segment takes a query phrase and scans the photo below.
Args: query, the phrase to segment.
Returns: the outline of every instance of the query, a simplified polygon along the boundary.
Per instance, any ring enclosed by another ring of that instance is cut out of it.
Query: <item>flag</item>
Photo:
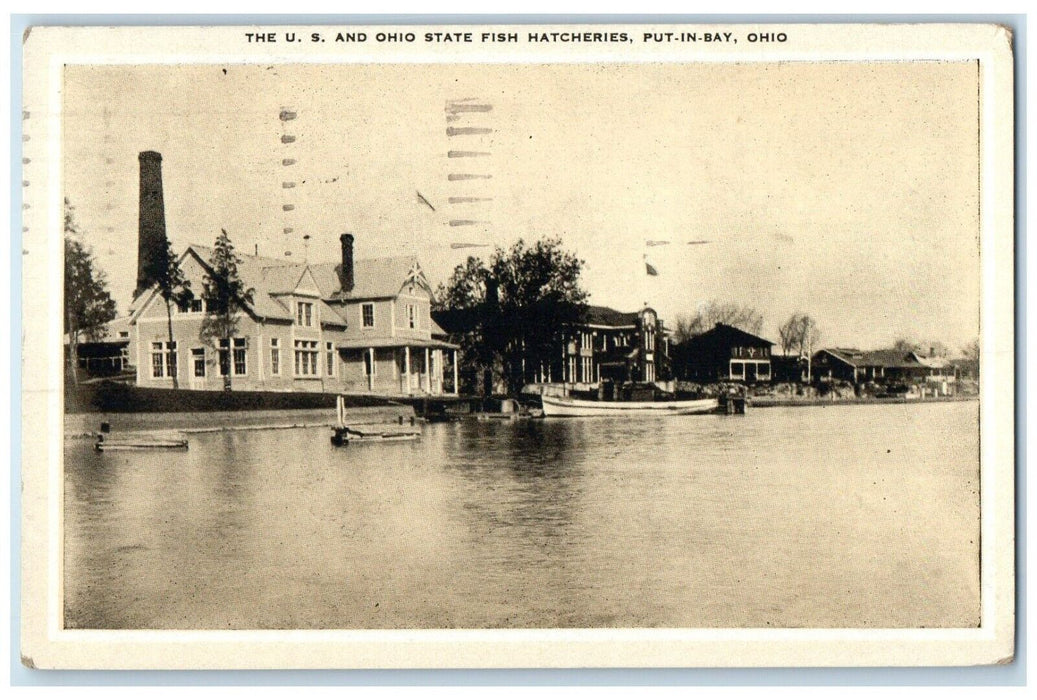
[[[645,260],[646,271],[647,275],[652,276],[658,276],[658,272],[656,268],[646,261]]]

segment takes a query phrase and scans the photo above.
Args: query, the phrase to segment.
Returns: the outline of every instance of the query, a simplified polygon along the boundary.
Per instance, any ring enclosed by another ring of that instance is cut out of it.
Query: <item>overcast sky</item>
[[[168,235],[177,251],[190,243],[210,244],[223,227],[241,251],[318,262],[338,259],[338,234],[353,232],[359,258],[416,253],[435,287],[468,254],[491,255],[491,248],[451,249],[451,243],[508,245],[519,237],[557,236],[586,263],[583,280],[592,302],[632,311],[647,301],[668,321],[710,299],[754,305],[765,317],[764,336],[777,342],[777,326],[795,311],[817,317],[826,345],[878,348],[904,336],[959,346],[978,335],[979,266],[977,73],[975,63],[896,63],[513,65],[70,66],[66,70],[64,122],[65,189],[123,313],[135,284],[139,151],[162,153]],[[489,105],[490,111],[451,111],[450,104]],[[299,115],[291,122],[278,119],[285,106]],[[493,130],[448,136],[448,128]],[[644,275],[645,254],[660,275]],[[673,242],[647,248],[645,240]],[[450,197],[482,200],[450,203]]]

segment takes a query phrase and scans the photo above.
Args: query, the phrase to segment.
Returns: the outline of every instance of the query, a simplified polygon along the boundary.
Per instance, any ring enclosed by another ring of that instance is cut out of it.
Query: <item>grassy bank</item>
[[[76,385],[65,383],[65,414],[99,413],[112,414],[289,411],[335,409],[337,393],[246,391],[213,391],[143,388],[119,382],[103,381],[95,383]],[[448,396],[426,397],[422,396],[392,397],[362,394],[345,395],[347,408],[363,408],[408,405],[423,414],[443,409],[446,405],[468,401],[463,398]]]

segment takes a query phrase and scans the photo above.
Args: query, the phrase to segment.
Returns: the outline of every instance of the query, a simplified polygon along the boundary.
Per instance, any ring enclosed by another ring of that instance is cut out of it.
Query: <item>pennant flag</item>
[[[706,244],[711,242],[707,240],[693,240],[691,241],[687,241],[688,246],[689,245],[693,245]]]
[[[646,271],[647,275],[652,276],[658,276],[658,272],[656,268],[646,261],[645,260]]]
[[[670,244],[670,241],[658,240],[646,240],[645,242],[646,246],[651,247]]]

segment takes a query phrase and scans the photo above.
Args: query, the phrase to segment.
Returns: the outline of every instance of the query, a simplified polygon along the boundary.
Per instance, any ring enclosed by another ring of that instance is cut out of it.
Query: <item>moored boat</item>
[[[715,398],[664,401],[618,401],[584,400],[567,397],[545,396],[541,397],[545,417],[619,416],[626,415],[687,415],[709,413],[717,410],[719,401]]]

